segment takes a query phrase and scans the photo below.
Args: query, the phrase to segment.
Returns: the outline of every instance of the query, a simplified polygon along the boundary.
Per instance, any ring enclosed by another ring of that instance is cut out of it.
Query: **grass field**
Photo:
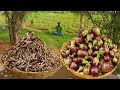
[[[24,23],[26,23],[30,24],[30,21],[33,20],[34,20],[33,25],[30,27],[38,27],[46,29],[46,30],[39,32],[31,29],[35,34],[37,36],[44,41],[47,45],[51,45],[52,46],[60,49],[63,43],[70,40],[76,36],[79,29],[79,16],[76,15],[72,13],[61,13],[45,12],[31,12],[27,17]],[[64,36],[59,36],[51,35],[51,34],[54,29],[53,29],[57,24],[58,21],[60,21],[63,29]],[[0,39],[5,40],[3,41],[9,42],[9,36],[7,28],[0,28]],[[5,18],[0,13],[0,24],[1,26],[5,25]],[[19,35],[24,36],[25,34],[28,30],[24,29],[19,32]]]

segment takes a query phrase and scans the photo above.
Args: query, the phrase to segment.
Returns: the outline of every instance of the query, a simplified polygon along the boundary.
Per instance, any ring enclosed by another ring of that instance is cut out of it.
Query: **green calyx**
[[[79,70],[78,68],[77,72],[82,72],[83,71],[83,67],[81,66],[79,66]]]
[[[88,30],[84,30],[82,33],[83,37],[84,36],[88,34]]]

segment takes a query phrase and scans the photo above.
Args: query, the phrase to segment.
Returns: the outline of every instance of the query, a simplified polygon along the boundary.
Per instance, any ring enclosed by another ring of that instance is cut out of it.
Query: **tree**
[[[74,15],[79,15],[80,19],[80,22],[78,35],[79,37],[79,35],[84,29],[84,20],[86,15],[86,11],[72,11],[70,12],[76,14]]]
[[[27,11],[4,11],[4,16],[5,14],[7,25],[8,23],[8,28],[9,32],[10,42],[11,44],[15,44],[18,40],[18,30],[19,32],[22,28],[22,23],[25,18],[26,14],[27,16]]]

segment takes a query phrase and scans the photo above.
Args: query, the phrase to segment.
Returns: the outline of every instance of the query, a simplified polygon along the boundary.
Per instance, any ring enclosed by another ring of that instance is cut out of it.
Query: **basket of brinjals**
[[[100,29],[97,27],[93,27],[89,30],[84,30],[80,32],[78,36],[73,39],[72,40],[65,43],[63,45],[61,49],[61,55],[60,57],[63,63],[69,71],[73,73],[74,75],[84,79],[97,79],[104,78],[112,74],[115,70],[116,69],[119,62],[119,54],[117,45],[113,44],[112,40],[106,37],[104,37],[100,36]]]

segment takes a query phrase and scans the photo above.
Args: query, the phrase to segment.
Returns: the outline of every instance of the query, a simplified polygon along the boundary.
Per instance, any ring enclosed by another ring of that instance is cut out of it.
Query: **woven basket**
[[[75,71],[73,69],[71,69],[67,65],[65,65],[63,57],[60,55],[60,58],[62,62],[65,66],[67,69],[68,70],[71,72],[76,76],[84,79],[101,79],[106,77],[112,74],[115,70],[116,69],[118,64],[116,66],[112,71],[105,74],[97,77],[94,77],[90,75],[85,75],[82,72],[81,73],[79,73]],[[64,43],[61,50],[64,50],[64,48],[66,47],[67,43]],[[120,60],[120,59],[119,60]],[[119,62],[120,62],[120,61]]]
[[[21,79],[43,79],[47,78],[51,76],[59,70],[62,66],[61,60],[60,62],[60,66],[55,69],[50,70],[48,71],[34,72],[27,72],[19,70],[9,69],[8,67],[4,66],[2,62],[1,63],[4,68],[12,75]]]

